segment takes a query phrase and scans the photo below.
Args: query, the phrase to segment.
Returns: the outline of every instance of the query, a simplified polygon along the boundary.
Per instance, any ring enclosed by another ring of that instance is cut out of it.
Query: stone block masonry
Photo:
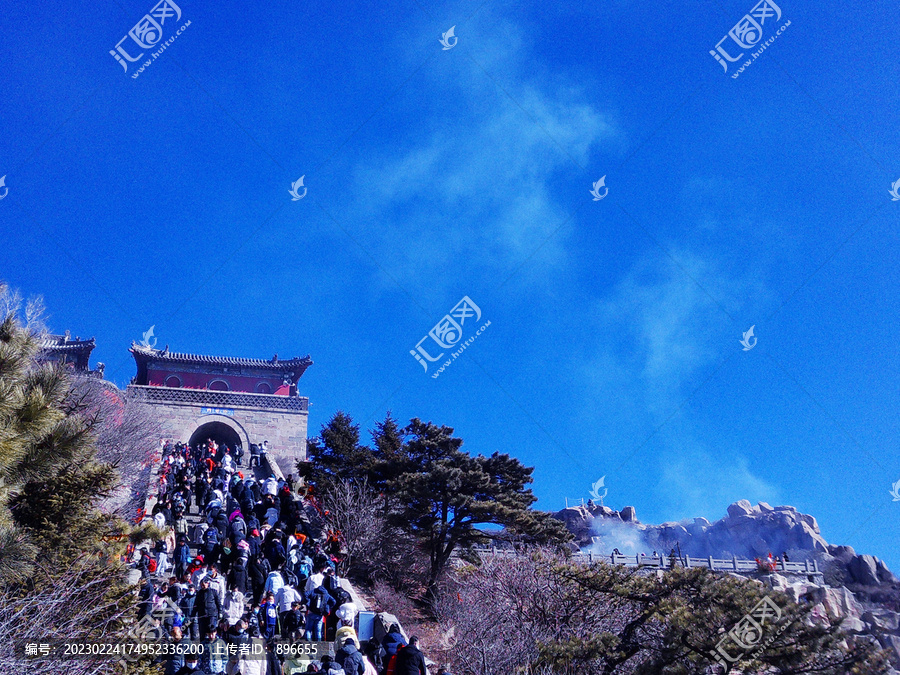
[[[207,436],[225,438],[233,443],[240,442],[244,449],[245,457],[249,457],[249,445],[269,440],[269,460],[275,462],[285,475],[296,472],[296,461],[306,461],[306,444],[308,421],[308,400],[304,397],[186,389],[155,386],[130,385],[127,389],[127,398],[151,406],[162,425],[163,438],[189,443],[205,440]]]

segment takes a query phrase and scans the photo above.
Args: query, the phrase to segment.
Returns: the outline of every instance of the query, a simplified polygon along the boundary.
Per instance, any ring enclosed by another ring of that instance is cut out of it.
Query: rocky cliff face
[[[882,646],[894,653],[895,667],[900,667],[900,583],[881,560],[871,555],[858,555],[850,546],[831,546],[821,535],[816,519],[789,506],[773,507],[763,502],[753,506],[745,499],[730,505],[724,518],[711,523],[706,518],[696,518],[688,522],[648,525],[638,522],[634,507],[626,507],[619,511],[596,505],[570,507],[555,514],[575,536],[579,548],[601,554],[609,554],[615,548],[625,555],[667,553],[674,548],[691,557],[738,558],[764,558],[770,553],[777,557],[787,553],[792,561],[815,559],[824,574],[824,584],[811,579],[799,580],[776,574],[762,575],[759,580],[775,589],[788,593],[797,601],[815,602],[813,617],[829,623],[843,618],[846,630],[873,636]]]

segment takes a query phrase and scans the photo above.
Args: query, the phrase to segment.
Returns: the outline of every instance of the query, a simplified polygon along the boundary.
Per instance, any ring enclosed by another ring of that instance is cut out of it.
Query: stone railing
[[[129,385],[127,389],[128,397],[148,403],[180,403],[218,408],[241,408],[248,407],[301,412],[308,410],[308,398],[303,397],[268,394],[167,387],[161,386]]]
[[[670,569],[674,566],[691,568],[704,567],[715,571],[745,574],[760,571],[760,566],[755,560],[734,558],[722,559],[685,556],[667,557],[656,556],[612,554],[608,555],[582,552],[571,555],[573,560],[586,563],[603,562],[631,567],[641,567],[663,569]],[[774,572],[780,572],[792,574],[817,575],[821,574],[816,561],[790,561],[776,560]],[[486,548],[474,548],[475,552],[480,555],[518,555],[517,551],[510,549]],[[766,560],[762,558],[763,566],[767,565]]]

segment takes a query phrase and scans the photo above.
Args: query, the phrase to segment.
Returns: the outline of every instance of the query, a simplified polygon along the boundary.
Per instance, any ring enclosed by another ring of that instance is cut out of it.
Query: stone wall
[[[297,460],[306,460],[306,447],[308,412],[305,399],[293,409],[283,409],[283,401],[275,401],[287,397],[266,397],[228,392],[227,407],[207,405],[217,399],[204,400],[205,394],[198,392],[194,398],[198,401],[166,400],[166,388],[130,385],[127,390],[128,397],[150,406],[158,416],[163,428],[163,438],[175,441],[188,442],[193,434],[200,426],[212,422],[220,422],[232,428],[240,439],[248,458],[250,443],[261,443],[265,440],[269,440],[269,458],[276,463],[284,474],[295,473]],[[271,407],[264,404],[271,400]]]

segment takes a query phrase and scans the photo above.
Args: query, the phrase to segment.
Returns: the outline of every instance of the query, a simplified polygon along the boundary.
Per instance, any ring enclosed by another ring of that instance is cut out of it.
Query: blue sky
[[[188,3],[163,28],[165,41],[188,20],[191,24],[134,80],[108,53],[155,3],[19,3],[0,14],[0,171],[10,192],[0,202],[0,277],[27,294],[43,294],[54,330],[95,337],[109,378],[124,386],[135,371],[126,347],[150,326],[172,350],[257,357],[311,355],[314,361],[299,387],[311,400],[311,432],[341,408],[369,428],[390,409],[401,421],[416,416],[454,427],[471,453],[509,452],[535,468],[538,507],[556,510],[569,499],[587,498],[591,483],[605,475],[609,506],[634,505],[644,523],[721,515],[738,498],[790,505],[817,517],[826,540],[882,557],[898,571],[900,506],[888,492],[900,475],[898,456],[898,208],[887,192],[900,176],[900,120],[894,17],[872,2],[849,7],[782,1],[780,18],[764,22],[763,42],[791,23],[736,80],[708,53],[754,5],[736,1],[657,7],[621,0],[604,3],[412,2],[343,8],[313,3]],[[463,296],[472,298],[491,325],[436,379],[408,353]],[[303,174],[308,194],[293,202],[287,190]],[[738,341],[752,324],[759,343],[745,352]],[[588,191],[602,175],[610,192],[597,202]],[[446,51],[438,40],[453,25],[458,42]]]

